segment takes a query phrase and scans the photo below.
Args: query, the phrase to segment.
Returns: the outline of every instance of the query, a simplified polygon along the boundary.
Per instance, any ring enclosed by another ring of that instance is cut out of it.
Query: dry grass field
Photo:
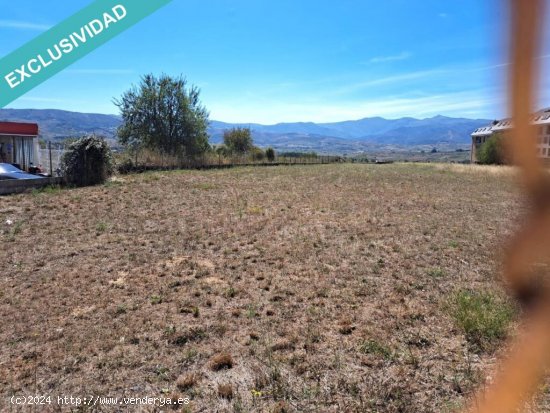
[[[507,300],[503,285],[498,279],[499,248],[524,210],[512,169],[420,164],[366,165],[330,165],[155,173],[120,177],[100,187],[45,191],[0,198],[0,229],[2,272],[0,280],[0,411],[20,411],[8,401],[12,394],[190,397],[191,403],[177,411],[194,412],[452,412],[458,410],[476,387],[490,380],[507,332],[514,335],[517,310]],[[155,408],[80,407],[71,411],[162,411]],[[548,410],[549,400],[543,393],[536,409]],[[57,406],[41,407],[34,411],[59,411]]]

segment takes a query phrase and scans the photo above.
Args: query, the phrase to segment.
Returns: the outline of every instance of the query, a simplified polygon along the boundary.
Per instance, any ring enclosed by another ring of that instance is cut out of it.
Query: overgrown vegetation
[[[477,159],[479,163],[484,164],[502,165],[508,163],[507,158],[505,152],[504,142],[505,136],[501,133],[496,133],[491,135],[488,140],[479,147],[477,153]]]
[[[76,140],[71,143],[61,159],[61,168],[64,176],[68,183],[78,186],[94,185],[104,183],[113,171],[112,153],[108,144],[105,139],[94,135],[90,135]]]
[[[450,313],[456,325],[463,333],[468,341],[475,349],[482,350],[490,350],[501,340],[506,337],[508,328],[515,315],[515,309],[510,303],[491,292],[479,291],[475,291],[467,289],[463,289],[454,293],[449,300],[448,307]]]

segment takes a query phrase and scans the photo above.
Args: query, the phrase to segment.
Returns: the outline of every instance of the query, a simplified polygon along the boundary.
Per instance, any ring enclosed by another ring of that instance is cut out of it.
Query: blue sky
[[[442,115],[481,118],[497,118],[506,115],[505,92],[507,49],[504,39],[505,1],[489,0],[276,0],[173,0],[170,4],[11,104],[11,108],[52,108],[95,113],[118,113],[112,101],[147,73],[183,74],[192,83],[202,88],[202,100],[214,119],[223,121],[268,123],[302,121],[329,122],[375,116],[390,118],[409,116],[421,118]],[[54,2],[32,0],[0,1],[0,56],[4,56],[88,4],[85,0]],[[541,105],[550,105],[549,85],[543,84]],[[544,51],[540,59],[545,67],[550,59],[550,52]]]

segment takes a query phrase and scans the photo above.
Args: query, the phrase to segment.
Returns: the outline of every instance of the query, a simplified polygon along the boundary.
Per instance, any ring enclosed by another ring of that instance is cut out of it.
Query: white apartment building
[[[537,126],[538,141],[537,143],[538,155],[542,158],[550,158],[550,108],[541,110],[532,115],[532,123]],[[509,130],[512,128],[512,120],[508,118],[499,121],[495,121],[490,125],[476,129],[471,135],[472,139],[471,150],[471,162],[477,162],[477,156],[476,156],[478,148],[490,138],[494,133]]]

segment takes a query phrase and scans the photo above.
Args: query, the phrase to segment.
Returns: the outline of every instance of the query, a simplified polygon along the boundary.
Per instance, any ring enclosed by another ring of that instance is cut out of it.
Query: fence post
[[[52,154],[51,141],[48,141],[49,155],[50,174],[53,178],[53,171]]]

